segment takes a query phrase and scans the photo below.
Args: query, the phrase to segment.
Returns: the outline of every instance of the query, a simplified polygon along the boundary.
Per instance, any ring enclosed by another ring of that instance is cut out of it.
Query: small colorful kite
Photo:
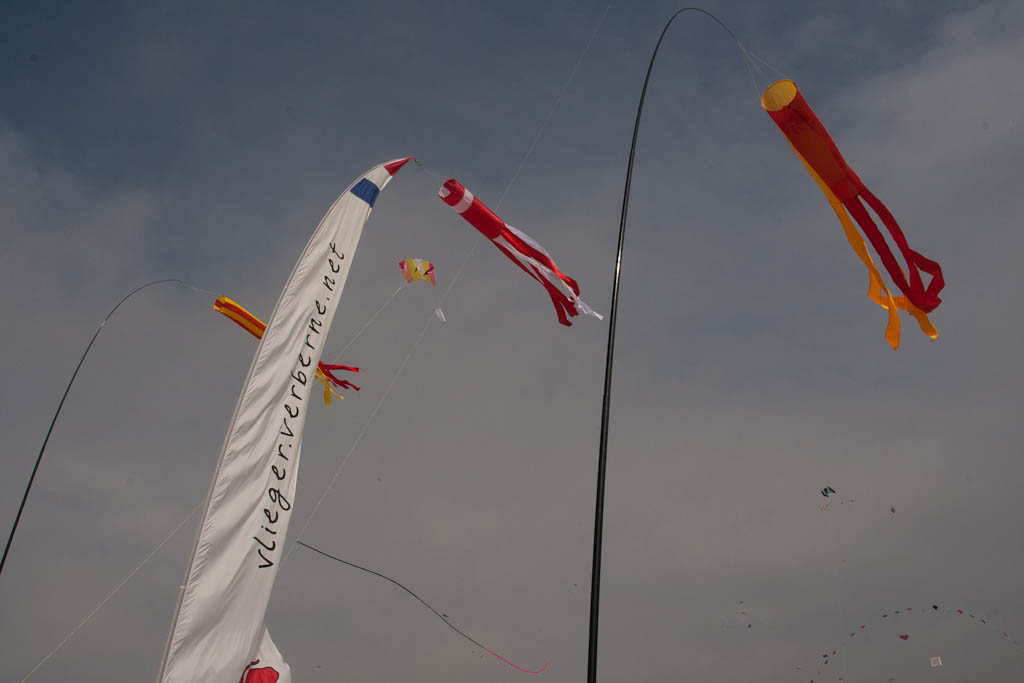
[[[544,286],[552,300],[560,323],[571,327],[568,317],[574,317],[581,312],[601,320],[603,316],[593,311],[580,297],[580,290],[577,282],[560,271],[544,247],[524,233],[506,223],[489,209],[486,205],[455,179],[448,179],[439,190],[439,197],[492,242],[501,251],[532,277]]]
[[[221,296],[214,302],[214,309],[227,317],[258,339],[261,339],[267,325],[257,318],[241,306],[226,296]],[[333,390],[332,385],[341,388],[349,388],[359,391],[359,387],[346,380],[338,379],[332,371],[341,370],[358,373],[360,368],[345,365],[327,364],[319,362],[314,377],[324,385],[324,399],[325,405],[331,405],[333,395],[341,399],[345,398]]]
[[[424,280],[429,281],[433,286],[437,285],[434,273],[434,264],[423,259],[416,258],[402,260],[399,264],[400,269],[407,283],[411,283],[416,280]]]
[[[897,309],[906,310],[916,319],[922,331],[934,340],[939,334],[926,316],[942,302],[938,294],[945,284],[940,265],[910,248],[900,226],[884,204],[873,195],[846,162],[826,129],[809,106],[793,81],[781,79],[767,88],[762,97],[762,106],[776,123],[805,167],[824,193],[842,225],[849,243],[869,272],[869,297],[889,313],[885,338],[894,349],[898,347],[900,338],[900,323]],[[905,296],[894,297],[884,282],[850,216],[855,220],[871,243],[893,281]],[[880,218],[905,260],[909,277],[905,274],[861,200]],[[926,288],[923,282],[921,271],[932,276]]]

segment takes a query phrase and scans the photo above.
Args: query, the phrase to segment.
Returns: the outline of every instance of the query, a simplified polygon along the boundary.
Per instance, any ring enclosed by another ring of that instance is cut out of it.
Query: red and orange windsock
[[[889,321],[885,336],[894,349],[899,346],[899,321],[897,309],[905,310],[915,317],[924,333],[934,339],[938,333],[927,318],[927,313],[935,309],[941,301],[938,294],[945,284],[940,265],[910,248],[899,224],[883,203],[872,194],[846,162],[826,129],[813,112],[793,81],[781,80],[771,85],[762,96],[762,105],[790,143],[795,152],[826,196],[842,225],[849,242],[870,273],[869,297],[889,312]],[[896,285],[905,296],[893,297],[868,253],[863,239],[851,222],[851,216],[861,228]],[[879,218],[903,256],[907,269],[906,275],[868,211],[862,200]],[[932,276],[926,287],[920,272]]]

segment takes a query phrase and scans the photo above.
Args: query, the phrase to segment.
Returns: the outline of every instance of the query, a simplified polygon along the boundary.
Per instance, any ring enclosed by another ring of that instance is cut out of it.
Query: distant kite
[[[930,620],[937,617],[945,617],[955,619],[961,619],[966,623],[978,624],[977,628],[990,628],[988,620],[961,609],[943,607],[938,604],[932,604],[918,608],[906,607],[878,612],[877,619],[861,624],[856,628],[848,632],[847,640],[857,638],[860,631],[869,632],[877,628],[894,627],[896,622],[901,621],[905,622],[900,629],[907,628],[904,632],[897,631],[894,635],[904,641],[909,641],[913,632],[912,628],[914,624],[913,615],[919,615]],[[998,635],[1017,648],[1018,642],[1009,633],[998,630],[993,630],[992,635]],[[843,648],[838,648],[822,655],[825,664]],[[972,621],[967,621],[965,617]]]
[[[940,265],[910,248],[900,226],[884,204],[873,195],[846,162],[829,134],[791,80],[781,80],[768,87],[762,96],[762,106],[776,123],[810,174],[822,190],[841,223],[849,243],[869,272],[869,297],[889,312],[885,338],[894,349],[899,346],[900,324],[897,309],[907,310],[916,320],[923,332],[934,340],[938,334],[926,315],[941,303],[938,293],[945,285]],[[852,224],[851,215],[870,242],[896,286],[904,293],[904,297],[893,297],[868,252],[863,238]],[[906,262],[909,280],[864,205],[862,200],[874,211],[888,231]],[[926,288],[922,282],[921,271],[933,277]]]

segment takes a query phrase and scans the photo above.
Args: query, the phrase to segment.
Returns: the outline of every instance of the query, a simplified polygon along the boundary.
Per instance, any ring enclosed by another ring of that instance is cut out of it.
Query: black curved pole
[[[175,282],[189,286],[181,280],[175,279],[161,279],[143,285],[133,290],[118,302],[103,320],[92,337],[80,359],[68,383],[64,393],[54,414],[36,460],[20,504],[0,561],[0,575],[3,569],[32,486],[48,442],[71,387],[91,348],[108,320],[121,305],[137,292],[156,284],[168,282]]]
[[[639,128],[646,93],[654,62],[663,39],[669,27],[678,15],[688,11],[700,12],[714,20],[736,41],[735,36],[722,21],[706,10],[696,7],[688,7],[676,11],[665,24],[651,57],[639,101],[628,162],[621,214],[610,311],[600,436],[598,472],[595,513],[590,610],[587,683],[596,683],[600,586],[604,507],[611,385],[621,266],[632,174]]]

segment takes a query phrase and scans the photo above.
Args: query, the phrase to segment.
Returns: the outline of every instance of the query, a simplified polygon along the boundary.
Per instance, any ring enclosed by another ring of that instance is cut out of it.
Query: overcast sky
[[[597,311],[608,313],[623,180],[637,98],[653,44],[675,4],[655,2],[358,3],[5,3],[0,12],[0,283],[3,455],[0,514],[4,538],[61,392],[99,321],[131,288],[160,277],[176,278],[228,295],[265,319],[305,242],[336,195],[364,170],[389,158],[417,155],[382,194],[362,239],[326,354],[333,358],[401,283],[397,261],[419,256],[434,261],[439,285],[405,288],[344,353],[363,391],[310,414],[291,538],[295,538],[362,430],[366,433],[300,538],[404,583],[479,641],[529,669],[551,662],[540,681],[580,681],[585,677],[593,506],[607,322],[586,319],[562,328],[545,293],[435,197],[439,182],[454,175],[509,222],[543,243]],[[1024,196],[1018,176],[1024,157],[1024,4],[937,2],[707,2],[752,51],[798,85],[862,179],[895,213],[914,248],[942,264],[947,281],[932,343],[906,318],[896,353],[883,340],[885,313],[866,298],[867,278],[822,195],[758,103],[765,80],[752,79],[735,44],[709,19],[691,12],[672,25],[654,70],[638,145],[622,278],[610,438],[599,677],[604,682],[718,681],[1020,681],[1024,659],[1020,356]],[[0,583],[0,680],[20,681],[202,501],[256,342],[211,309],[213,296],[166,283],[132,297],[105,326],[64,405]],[[522,681],[525,676],[469,644],[397,587],[297,547],[281,570],[267,616],[272,635],[300,681]],[[195,516],[29,680],[118,683],[154,680],[198,521]],[[449,323],[432,322],[371,423],[367,423],[444,291],[472,252],[443,307]],[[887,609],[933,605],[972,612],[988,624],[945,613],[881,621]],[[824,513],[821,487],[838,490]]]

